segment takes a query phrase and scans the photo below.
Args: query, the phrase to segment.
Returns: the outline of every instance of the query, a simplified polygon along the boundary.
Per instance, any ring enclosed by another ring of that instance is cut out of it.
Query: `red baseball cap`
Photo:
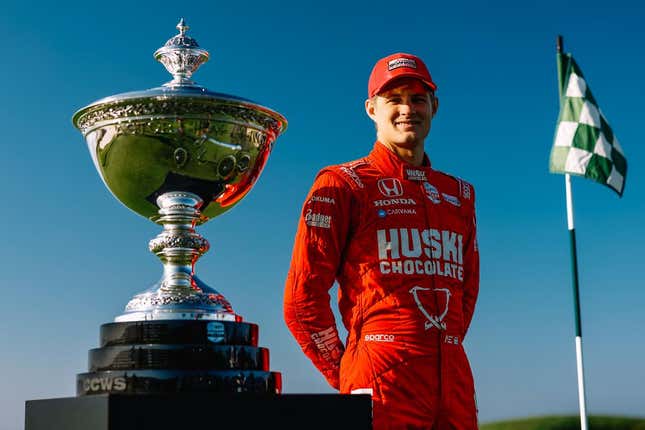
[[[403,53],[396,53],[378,60],[372,70],[368,84],[368,97],[372,97],[382,91],[386,85],[396,79],[404,77],[409,77],[416,78],[420,80],[434,92],[437,87],[433,81],[429,72],[423,61],[415,55]]]

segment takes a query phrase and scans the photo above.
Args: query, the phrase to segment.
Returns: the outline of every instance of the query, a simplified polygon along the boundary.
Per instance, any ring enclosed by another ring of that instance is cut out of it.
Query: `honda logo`
[[[378,182],[378,188],[382,195],[389,197],[397,197],[403,195],[403,191],[401,183],[399,179],[393,178],[389,178],[385,179],[380,179]]]

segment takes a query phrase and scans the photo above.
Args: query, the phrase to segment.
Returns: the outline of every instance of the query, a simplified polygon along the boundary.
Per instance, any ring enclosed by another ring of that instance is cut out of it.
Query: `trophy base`
[[[178,345],[164,345],[135,344],[131,345],[115,346],[93,349],[89,351],[89,372],[100,372],[110,370],[170,369],[185,370],[218,369],[236,369],[245,370],[252,369],[269,370],[269,353],[266,348],[238,345],[196,345],[192,344]]]
[[[369,395],[311,394],[223,394],[203,393],[199,394],[151,395],[142,396],[115,394],[52,399],[28,400],[25,406],[25,430],[172,430],[192,428],[203,429],[219,428],[248,429],[279,428],[283,430],[307,430],[330,429],[330,411],[336,417],[342,417],[342,428],[372,430],[371,399]]]
[[[100,343],[101,347],[119,345],[144,344],[195,344],[218,345],[247,345],[258,346],[259,329],[257,324],[244,322],[194,320],[158,320],[152,321],[116,322],[103,324],[100,329]]]
[[[77,374],[77,397],[101,394],[158,394],[195,392],[204,393],[256,393],[279,394],[282,388],[281,373],[269,371],[269,350],[258,346],[258,325],[246,322],[178,319],[116,322],[103,324],[100,331],[100,347],[89,351],[89,372]]]

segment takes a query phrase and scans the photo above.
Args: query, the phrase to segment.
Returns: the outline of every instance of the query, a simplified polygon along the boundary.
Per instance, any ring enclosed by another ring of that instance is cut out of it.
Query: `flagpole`
[[[567,215],[567,221],[570,239],[572,272],[572,280],[574,300],[575,324],[575,341],[579,405],[581,430],[587,430],[588,426],[586,411],[586,404],[584,378],[584,372],[582,346],[581,320],[578,275],[576,242],[574,222],[571,180],[571,175],[565,172],[565,184]],[[558,36],[557,41],[557,57],[559,88],[560,98],[562,99],[563,86],[562,65],[561,58],[563,50],[563,45],[562,36]]]

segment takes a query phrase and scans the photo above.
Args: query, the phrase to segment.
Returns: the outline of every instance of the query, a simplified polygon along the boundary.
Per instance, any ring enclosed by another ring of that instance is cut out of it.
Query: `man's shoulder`
[[[461,177],[438,170],[434,170],[438,181],[439,181],[443,192],[448,194],[448,197],[453,196],[457,197],[461,200],[474,204],[475,198],[475,192],[474,187],[471,182],[467,181]]]
[[[361,189],[365,187],[363,178],[364,170],[370,166],[369,160],[365,157],[337,164],[327,166],[321,169],[316,177],[320,177],[326,175],[332,175],[341,179],[353,189]]]

